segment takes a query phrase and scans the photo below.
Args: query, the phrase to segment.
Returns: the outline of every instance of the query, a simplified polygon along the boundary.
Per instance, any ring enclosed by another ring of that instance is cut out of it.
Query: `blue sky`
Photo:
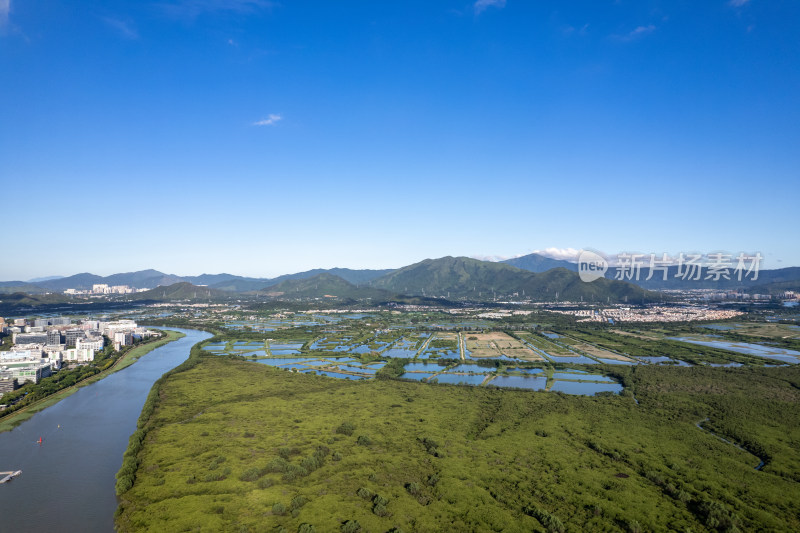
[[[592,248],[608,252],[762,252],[767,268],[800,265],[797,229],[800,218],[800,3],[792,1],[526,1],[518,0],[362,2],[223,0],[84,1],[0,0],[0,168],[6,236],[0,280],[89,271],[102,274],[151,268],[182,275],[216,271],[266,277],[318,267],[389,268],[443,255],[512,256],[549,248]]]

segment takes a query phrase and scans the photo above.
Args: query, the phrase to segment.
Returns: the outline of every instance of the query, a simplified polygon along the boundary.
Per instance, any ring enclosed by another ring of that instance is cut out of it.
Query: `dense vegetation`
[[[195,347],[189,361],[156,384],[147,402],[118,479],[121,503],[116,524],[123,531],[229,530],[234,531],[465,531],[669,530],[718,531],[800,529],[800,457],[796,451],[800,435],[800,368],[618,367],[613,372],[627,387],[625,395],[592,397],[404,382],[391,379],[354,382],[287,372],[230,358],[202,356]],[[748,452],[720,439],[716,434],[744,447]]]

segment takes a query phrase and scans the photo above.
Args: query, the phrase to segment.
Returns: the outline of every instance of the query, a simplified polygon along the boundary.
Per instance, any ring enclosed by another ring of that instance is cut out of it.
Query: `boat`
[[[5,477],[0,477],[0,484],[2,484],[10,481],[21,474],[22,473],[21,469],[16,471],[10,472],[0,472],[0,476],[4,476]]]

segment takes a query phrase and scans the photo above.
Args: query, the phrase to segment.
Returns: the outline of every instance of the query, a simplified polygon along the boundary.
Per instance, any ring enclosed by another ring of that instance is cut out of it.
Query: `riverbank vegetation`
[[[800,367],[711,368],[644,365],[614,368],[615,375],[626,387],[625,394],[588,397],[488,388],[414,383],[392,379],[349,381],[289,372],[231,357],[206,356],[195,346],[189,360],[157,382],[146,403],[118,478],[120,502],[116,524],[121,531],[469,531],[690,530],[697,531],[800,530],[800,407]]]

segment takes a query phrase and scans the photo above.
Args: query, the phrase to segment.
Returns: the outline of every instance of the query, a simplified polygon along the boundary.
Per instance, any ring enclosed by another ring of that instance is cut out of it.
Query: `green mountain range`
[[[576,273],[563,268],[552,269],[542,273],[534,273],[503,263],[488,262],[464,257],[445,257],[438,259],[429,259],[397,270],[370,282],[371,286],[402,294],[442,297],[450,299],[491,300],[513,297],[517,299],[528,298],[538,301],[570,300],[601,301],[655,301],[660,299],[660,295],[646,291],[629,283],[603,279],[590,283],[583,283]]]

